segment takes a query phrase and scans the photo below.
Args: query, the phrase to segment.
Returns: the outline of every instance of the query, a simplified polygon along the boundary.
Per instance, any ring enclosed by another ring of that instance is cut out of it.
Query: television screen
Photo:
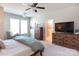
[[[70,33],[74,33],[74,22],[64,22],[60,23],[55,23],[55,31],[58,32],[65,32]]]

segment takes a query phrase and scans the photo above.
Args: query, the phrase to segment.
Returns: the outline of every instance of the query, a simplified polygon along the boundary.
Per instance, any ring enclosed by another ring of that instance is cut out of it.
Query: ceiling
[[[32,10],[33,9],[26,11],[24,10],[30,7],[27,5],[33,4],[31,3],[1,3],[0,5],[3,7],[5,12],[11,13],[19,15],[22,15],[23,16],[25,12],[26,14],[26,16],[31,17],[36,13]],[[52,11],[50,12],[54,11],[53,12],[57,10],[65,8],[70,7],[77,5],[79,5],[79,4],[75,3],[40,3],[37,5],[42,6],[47,8],[44,10],[38,10],[38,12],[44,12],[42,11],[50,13],[48,12]]]

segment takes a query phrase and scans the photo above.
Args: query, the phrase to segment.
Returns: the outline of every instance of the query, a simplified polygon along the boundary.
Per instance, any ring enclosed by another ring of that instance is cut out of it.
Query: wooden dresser
[[[43,27],[39,27],[35,28],[35,38],[39,40],[43,40]]]
[[[79,51],[79,35],[66,33],[53,33],[53,43],[55,43],[55,44],[63,46],[69,48],[75,49]]]

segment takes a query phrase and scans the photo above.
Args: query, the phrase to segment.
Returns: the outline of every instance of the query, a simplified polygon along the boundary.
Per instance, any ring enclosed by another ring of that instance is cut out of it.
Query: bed
[[[0,50],[0,56],[33,56],[38,53],[40,53],[41,57],[42,55],[42,51],[43,53],[44,48],[42,44],[42,43],[37,40],[27,36],[21,35],[22,36],[17,36],[13,39],[5,40],[1,41],[4,43],[5,47],[5,48]]]
[[[38,40],[39,42],[41,42],[43,45],[45,49],[44,50],[33,51],[31,47],[29,47],[28,45],[26,45],[14,39],[9,39],[9,40],[3,40],[3,42],[5,45],[6,48],[5,49],[2,49],[0,50],[0,56],[33,56],[40,52],[40,55],[42,55],[43,54],[43,56],[79,56],[79,51],[71,48],[66,48],[67,47],[61,46],[60,44],[56,44],[56,42],[58,42],[58,40],[55,41],[53,44],[52,43],[49,43],[44,41],[40,41]],[[29,37],[28,40],[30,40]],[[21,39],[22,37],[20,37]],[[28,41],[29,42],[29,41]],[[31,42],[31,41],[30,42]],[[36,45],[36,44],[35,44]]]
[[[31,48],[19,42],[12,39],[8,40],[3,41],[6,47],[6,48],[1,50],[0,52],[0,56],[28,56],[34,53],[31,49]]]

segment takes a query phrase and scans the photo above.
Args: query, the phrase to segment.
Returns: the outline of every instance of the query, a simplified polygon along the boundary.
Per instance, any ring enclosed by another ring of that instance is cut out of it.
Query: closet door
[[[48,42],[52,43],[53,39],[52,40],[53,35],[52,37],[53,29],[53,21],[51,20],[46,20],[45,23],[45,29],[44,27],[45,33],[45,40]]]

